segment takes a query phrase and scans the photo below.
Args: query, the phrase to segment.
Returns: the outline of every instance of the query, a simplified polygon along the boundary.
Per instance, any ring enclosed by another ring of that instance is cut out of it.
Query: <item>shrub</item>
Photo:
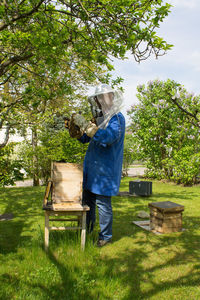
[[[22,172],[22,161],[17,159],[15,159],[13,158],[14,148],[16,144],[17,143],[9,143],[9,144],[4,147],[5,148],[0,149],[0,186],[13,185],[14,185],[15,181],[18,180],[23,180],[24,175]]]

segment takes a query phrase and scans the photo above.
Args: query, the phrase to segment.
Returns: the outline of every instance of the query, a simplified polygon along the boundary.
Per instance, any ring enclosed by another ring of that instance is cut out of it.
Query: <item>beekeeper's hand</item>
[[[80,129],[80,127],[75,124],[74,120],[74,116],[73,114],[71,118],[69,122],[68,120],[68,126],[70,137],[80,139],[84,132]]]
[[[80,114],[74,114],[73,117],[74,122],[79,128],[85,132],[86,128],[88,124],[88,121]]]
[[[98,129],[98,128],[95,124],[90,121],[88,121],[84,118],[85,117],[79,114],[75,114],[77,115],[74,115],[74,122],[81,130],[87,134],[87,136],[91,137],[92,138],[95,134]]]

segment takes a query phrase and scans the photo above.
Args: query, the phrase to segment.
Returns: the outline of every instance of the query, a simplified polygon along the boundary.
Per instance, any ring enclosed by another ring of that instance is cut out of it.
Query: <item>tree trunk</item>
[[[32,141],[33,157],[33,186],[39,186],[39,173],[38,162],[38,158],[36,154],[36,150],[38,141],[37,136],[37,130],[36,128],[32,128]]]
[[[4,125],[6,129],[4,136],[4,140],[1,144],[0,142],[0,148],[4,148],[7,144],[9,140],[10,130],[11,126],[8,124],[6,125],[5,119],[2,114],[2,118],[0,120],[0,129],[2,129]],[[4,84],[3,90],[3,94],[9,99],[10,98],[9,93],[9,83],[7,82],[8,83]],[[8,110],[7,111],[8,113]]]
[[[7,144],[9,140],[10,126],[11,125],[7,125],[6,127],[6,131],[4,136],[4,140],[0,145],[0,149],[5,147]]]

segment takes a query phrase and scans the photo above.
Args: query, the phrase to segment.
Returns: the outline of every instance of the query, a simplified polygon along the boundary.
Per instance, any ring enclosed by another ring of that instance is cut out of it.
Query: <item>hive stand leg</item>
[[[86,233],[86,211],[84,211],[82,217],[82,225],[81,240],[81,248],[84,252],[85,247]]]
[[[47,211],[45,211],[45,251],[49,250],[48,249],[49,243],[49,215]]]

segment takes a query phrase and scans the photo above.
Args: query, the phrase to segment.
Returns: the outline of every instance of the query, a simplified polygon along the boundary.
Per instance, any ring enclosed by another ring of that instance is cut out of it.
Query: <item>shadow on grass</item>
[[[167,294],[172,289],[180,289],[195,288],[199,289],[200,281],[200,234],[196,233],[194,225],[199,223],[199,217],[187,217],[186,222],[191,226],[189,230],[183,232],[164,235],[157,235],[132,225],[130,232],[127,227],[122,230],[115,233],[116,237],[111,245],[109,245],[102,249],[102,254],[96,262],[96,267],[89,270],[89,276],[95,278],[97,283],[108,282],[112,285],[112,283],[118,282],[117,286],[121,289],[116,289],[114,294],[109,298],[109,296],[96,298],[96,299],[119,299],[128,300],[149,299],[154,296],[159,298],[153,298],[159,300],[162,293],[166,293],[166,299],[187,299],[185,298],[168,298]],[[115,220],[115,231],[117,231],[118,225],[122,225],[124,220],[124,214],[119,214]],[[183,267],[189,263],[188,270],[182,271],[178,270]],[[129,236],[128,243],[123,239]],[[131,238],[134,246],[130,246]],[[110,256],[110,251],[115,254]],[[192,299],[198,299],[193,297]]]
[[[47,254],[47,255],[49,259],[57,269],[59,273],[61,280],[59,284],[53,285],[51,284],[49,289],[44,292],[48,295],[49,299],[64,299],[68,300],[75,299],[95,299],[91,296],[91,292],[90,289],[84,288],[84,285],[82,291],[81,290],[77,288],[77,283],[78,275],[80,279],[81,274],[79,269],[80,268],[76,267],[76,272],[72,274],[68,268],[67,269],[67,265],[60,262],[58,257],[50,250],[49,250]],[[67,256],[66,254],[66,258],[67,260]],[[76,278],[75,274],[77,274]]]
[[[12,213],[14,216],[12,220],[4,221],[0,221],[0,233],[1,231],[0,240],[0,253],[4,254],[17,251],[18,245],[30,244],[32,239],[31,232],[35,229],[31,228],[35,222],[35,218],[42,214],[41,206],[43,195],[43,190],[37,188],[31,187],[25,188],[11,188],[1,189],[1,198],[2,204],[0,213],[3,214],[8,213]],[[25,233],[26,231],[27,235]]]
[[[99,263],[99,268],[104,267],[105,271],[100,279],[98,272],[92,275],[100,281],[106,277],[107,279],[118,280],[122,289],[126,290],[124,294],[120,299],[148,299],[159,294],[158,298],[153,299],[160,299],[160,295],[169,291],[174,288],[179,289],[195,288],[199,288],[200,280],[200,272],[199,274],[200,264],[198,262],[200,258],[199,251],[199,242],[195,244],[195,241],[199,241],[199,235],[192,234],[192,239],[191,237],[191,233],[184,233],[178,236],[174,233],[172,237],[166,236],[159,237],[156,241],[151,242],[151,233],[146,232],[146,241],[138,241],[136,246],[139,246],[137,250],[131,250],[128,248],[118,253],[118,255],[111,259],[107,257],[103,257]],[[151,263],[152,252],[159,252],[160,249],[166,247],[171,248],[170,256],[174,256],[172,258],[162,259],[162,255],[157,263],[153,262]],[[188,270],[187,275],[179,275],[179,268],[191,259],[196,264]],[[183,251],[176,250],[172,247],[175,243],[182,244]],[[171,277],[170,274],[166,274],[165,272],[171,272],[167,270],[169,269],[177,275]],[[148,250],[145,249],[147,245],[152,247]],[[196,222],[198,219],[192,219],[191,222]],[[149,262],[145,267],[145,261],[149,261]],[[143,288],[145,284],[147,288]]]
[[[119,248],[120,239],[116,242],[99,250],[100,255],[92,255],[93,264],[89,266],[84,262],[86,268],[84,271],[84,266],[74,265],[72,271],[67,262],[68,258],[68,253],[66,253],[66,261],[63,260],[63,254],[61,258],[58,252],[50,249],[46,256],[51,263],[56,268],[59,275],[59,281],[54,278],[49,278],[49,284],[43,283],[41,279],[36,283],[26,283],[33,295],[38,293],[44,299],[68,300],[85,299],[91,300],[94,299],[106,299],[111,300],[116,299],[125,300],[152,299],[166,299],[161,296],[163,292],[167,299],[195,299],[194,297],[188,298],[183,296],[178,298],[167,296],[168,291],[174,289],[179,290],[190,288],[199,288],[200,278],[199,234],[186,232],[164,236],[155,236],[151,233],[147,232],[141,237],[140,230],[136,230],[133,243],[135,243],[134,249],[129,245]],[[1,278],[3,286],[11,284],[17,288],[20,286],[20,282],[16,275],[5,273]],[[188,261],[194,262],[186,274],[180,275],[178,270]],[[170,251],[170,258],[163,255],[164,251]],[[109,255],[109,252],[116,248],[114,256]],[[157,253],[158,259],[152,258],[152,253]],[[197,222],[197,218],[191,218],[190,223]],[[89,254],[86,248],[85,257],[83,254],[83,260]],[[169,272],[176,273],[176,280],[174,280],[174,275]],[[11,299],[5,295],[4,299]],[[111,287],[116,284],[116,289]],[[123,236],[121,241],[123,246]],[[173,247],[176,243],[178,247]],[[94,281],[92,285],[88,283]],[[93,291],[95,289],[95,298]],[[179,248],[181,245],[181,252]]]
[[[54,284],[53,280],[49,280],[49,285],[47,285],[40,283],[34,284],[29,287],[33,288],[40,289],[45,296],[44,299],[64,299],[68,300],[74,299],[73,296],[73,288],[75,281],[72,275],[68,269],[67,266],[60,262],[58,257],[50,250],[48,250],[46,254],[48,258],[55,267],[56,267],[59,274],[61,280],[57,283]],[[77,292],[77,299],[81,299]],[[93,299],[89,297],[89,295],[88,294],[88,299]]]

